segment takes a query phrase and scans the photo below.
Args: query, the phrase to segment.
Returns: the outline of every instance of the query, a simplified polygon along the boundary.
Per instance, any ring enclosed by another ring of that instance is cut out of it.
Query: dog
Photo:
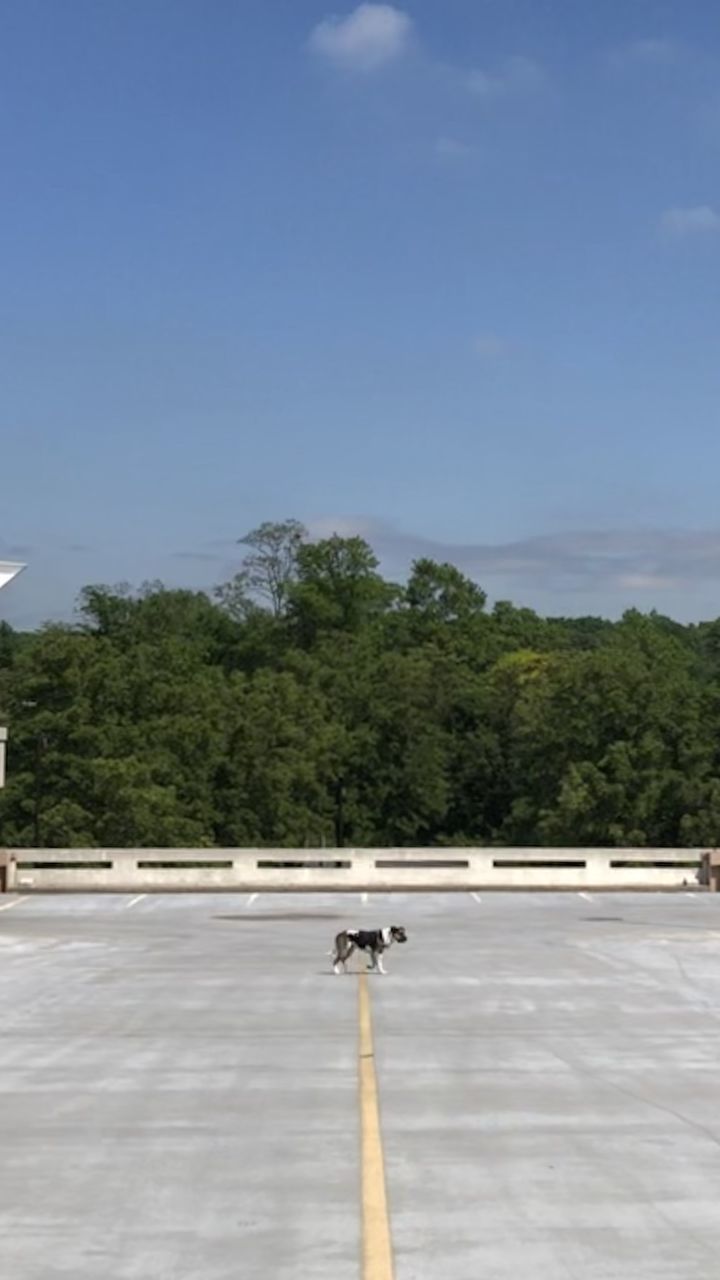
[[[376,971],[384,975],[386,971],[382,961],[383,954],[394,942],[403,943],[407,942],[407,930],[399,925],[376,930],[354,929],[345,930],[336,935],[334,950],[329,953],[333,958],[333,971],[337,974],[347,971],[347,962],[355,949],[361,950],[369,953],[371,961],[367,971]]]

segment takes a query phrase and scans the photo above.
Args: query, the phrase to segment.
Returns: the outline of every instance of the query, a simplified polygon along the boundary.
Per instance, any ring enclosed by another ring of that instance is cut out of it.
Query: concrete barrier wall
[[[708,878],[709,850],[691,849],[404,848],[400,849],[182,849],[4,850],[5,889],[24,891],[200,891],[364,890],[373,891],[435,889],[482,890],[637,889],[658,890],[705,884]]]

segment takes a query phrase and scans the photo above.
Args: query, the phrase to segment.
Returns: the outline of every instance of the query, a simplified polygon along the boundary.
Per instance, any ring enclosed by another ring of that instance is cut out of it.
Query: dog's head
[[[399,943],[405,943],[407,940],[407,932],[405,928],[400,926],[391,926],[391,930],[390,930],[393,940]]]

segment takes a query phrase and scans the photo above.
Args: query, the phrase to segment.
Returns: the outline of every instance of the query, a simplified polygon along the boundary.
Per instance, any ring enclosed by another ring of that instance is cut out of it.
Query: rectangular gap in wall
[[[468,860],[438,859],[409,859],[405,860],[395,859],[377,859],[374,866],[379,869],[442,869],[446,868],[455,869],[468,869],[470,864]]]
[[[205,860],[154,860],[148,859],[137,861],[137,869],[179,870],[184,869],[231,869],[234,865],[232,860],[209,859]]]
[[[610,867],[614,869],[690,869],[697,870],[701,865],[699,860],[668,859],[660,859],[658,860],[610,860]]]
[[[493,859],[493,868],[516,869],[530,869],[534,868],[549,869],[581,869],[586,867],[586,861],[578,860],[504,859]]]
[[[113,865],[112,861],[77,861],[69,862],[57,860],[27,861],[17,861],[18,870],[34,869],[49,870],[105,870],[112,869]]]
[[[349,860],[271,860],[258,860],[257,869],[349,869],[352,865]]]

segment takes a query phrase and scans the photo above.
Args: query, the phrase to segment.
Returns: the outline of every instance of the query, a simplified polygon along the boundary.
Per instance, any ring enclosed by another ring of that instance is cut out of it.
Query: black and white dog
[[[386,973],[382,960],[382,955],[394,942],[403,943],[407,942],[407,932],[404,927],[391,926],[375,930],[354,929],[344,930],[335,937],[335,950],[329,953],[333,958],[333,969],[335,973],[346,972],[347,961],[356,948],[369,953],[371,960],[368,971],[377,970],[382,974]]]

